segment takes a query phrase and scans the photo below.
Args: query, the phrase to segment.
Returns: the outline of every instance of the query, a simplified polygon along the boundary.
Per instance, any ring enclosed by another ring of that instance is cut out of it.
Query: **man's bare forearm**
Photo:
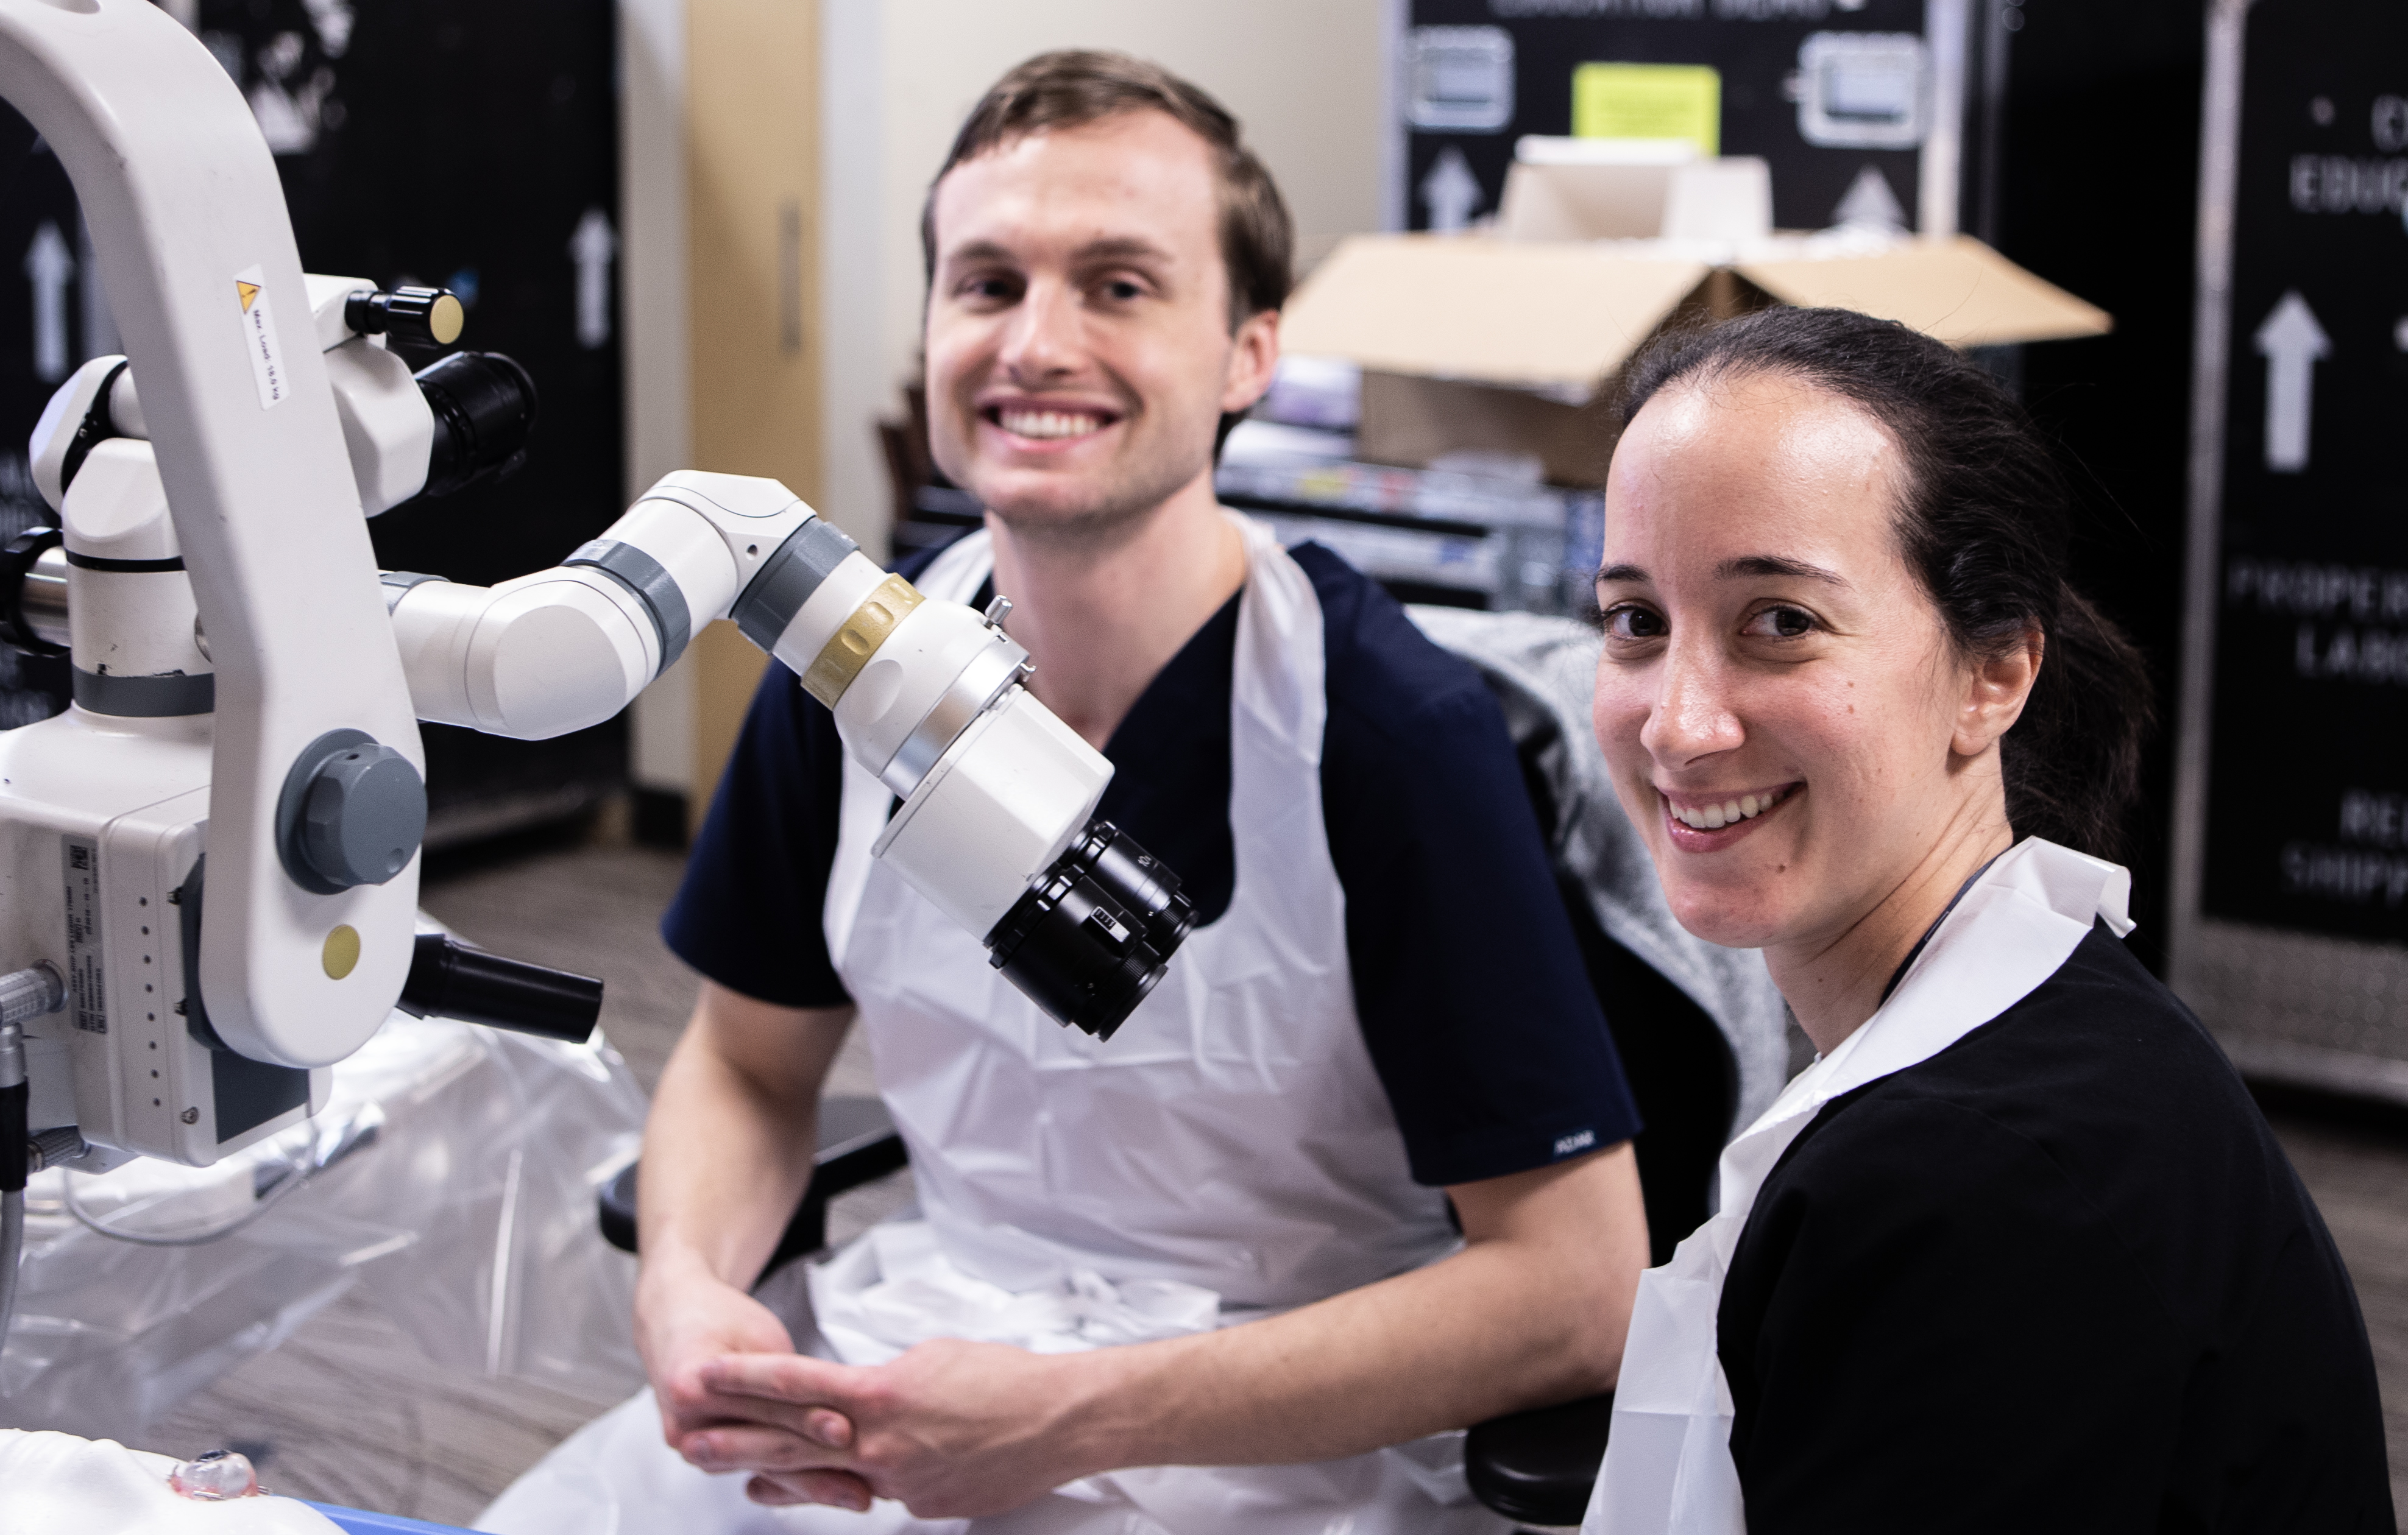
[[[1146,1464],[1270,1464],[1333,1458],[1611,1387],[1617,1372],[1638,1273],[1648,1261],[1644,1217],[1631,1149],[1626,1144],[1575,1164],[1455,1190],[1470,1241],[1463,1251],[1435,1264],[1279,1316],[1203,1335],[1060,1357],[1067,1395],[1063,1427],[1081,1445],[1076,1459],[1095,1470]],[[1505,1196],[1475,1214],[1476,1189]]]
[[[707,984],[693,1019],[664,1071],[646,1126],[638,1191],[641,1248],[646,1274],[699,1270],[738,1289],[750,1289],[800,1200],[813,1167],[817,1095],[850,1011],[776,1008]]]

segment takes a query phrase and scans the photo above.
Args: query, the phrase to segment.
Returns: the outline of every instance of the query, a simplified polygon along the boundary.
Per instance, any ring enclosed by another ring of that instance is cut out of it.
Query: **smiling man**
[[[638,1330],[653,1390],[584,1430],[485,1516],[495,1532],[633,1529],[982,1530],[1480,1532],[1508,1528],[1468,1499],[1450,1428],[1611,1386],[1647,1239],[1629,1140],[1637,1119],[1557,896],[1501,717],[1474,672],[1422,639],[1392,600],[1324,548],[1290,549],[1215,504],[1211,469],[1220,429],[1268,386],[1289,276],[1291,228],[1276,190],[1222,107],[1162,69],[1114,54],[1057,53],[1016,68],[972,112],[928,198],[925,362],[935,458],[988,508],[985,528],[907,573],[929,593],[982,604],[1000,590],[1042,701],[1117,764],[1102,811],[1181,874],[1200,919],[1163,982],[1108,1044],[1057,1027],[998,977],[979,946],[867,856],[891,803],[884,789],[843,764],[830,717],[781,668],[767,677],[664,931],[706,979],[693,1021],[663,1079],[644,1145]],[[784,1320],[748,1293],[806,1184],[824,1074],[856,1016],[912,1160],[922,1215],[881,1228],[811,1275],[812,1317]]]

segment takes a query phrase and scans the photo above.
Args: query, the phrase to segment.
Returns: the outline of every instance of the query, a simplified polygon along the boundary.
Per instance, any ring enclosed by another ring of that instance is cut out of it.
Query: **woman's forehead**
[[[1900,461],[1892,436],[1867,410],[1842,396],[1791,377],[1756,373],[1679,380],[1653,397],[1632,420],[1616,449],[1607,487],[1608,549],[1644,543],[1713,566],[1738,554],[1813,558],[1818,565],[1852,552],[1871,559],[1890,552]]]

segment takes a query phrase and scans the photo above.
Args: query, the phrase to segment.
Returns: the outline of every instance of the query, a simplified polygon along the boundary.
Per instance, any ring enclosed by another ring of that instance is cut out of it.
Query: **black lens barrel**
[[[596,1024],[604,988],[601,980],[473,949],[442,933],[421,933],[415,939],[411,964],[398,1005],[415,1016],[436,1016],[575,1043],[586,1041]]]
[[[1092,820],[1071,846],[1011,908],[986,940],[992,964],[1053,1018],[1108,1040],[1165,974],[1169,958],[1193,927],[1195,915],[1175,874],[1107,820]]]
[[[424,495],[444,496],[489,476],[507,476],[523,462],[526,443],[537,417],[537,394],[532,379],[521,365],[502,353],[460,351],[445,357],[414,376],[436,420]]]

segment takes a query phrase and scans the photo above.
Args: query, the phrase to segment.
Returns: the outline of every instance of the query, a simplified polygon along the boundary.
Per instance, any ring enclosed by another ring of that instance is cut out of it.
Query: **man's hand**
[[[702,1383],[707,1367],[724,1356],[793,1355],[792,1338],[781,1319],[755,1300],[695,1265],[671,1274],[657,1265],[643,1272],[636,1311],[638,1344],[661,1413],[665,1438],[674,1446],[687,1432],[728,1419],[727,1407]]]
[[[1077,1420],[1082,1386],[1111,1368],[1107,1355],[1043,1356],[993,1343],[941,1340],[922,1343],[885,1366],[856,1368],[788,1354],[735,1355],[713,1361],[699,1372],[712,1403],[752,1421],[698,1429],[675,1442],[689,1460],[705,1471],[752,1470],[750,1496],[763,1503],[823,1502],[867,1509],[869,1494],[901,1500],[918,1518],[978,1516],[1014,1509],[1090,1471]]]

